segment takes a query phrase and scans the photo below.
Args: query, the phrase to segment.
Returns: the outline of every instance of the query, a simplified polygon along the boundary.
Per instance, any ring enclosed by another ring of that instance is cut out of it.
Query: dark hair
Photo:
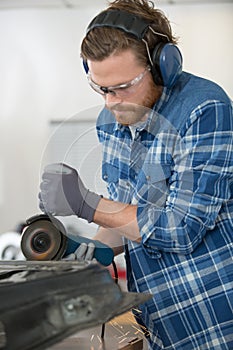
[[[126,33],[122,30],[110,27],[99,27],[90,30],[83,40],[81,46],[81,57],[85,60],[89,59],[92,60],[101,61],[108,57],[112,54],[117,52],[118,53],[129,48],[134,51],[139,61],[146,66],[149,63],[147,50],[144,42],[131,35]],[[154,33],[150,30],[147,31],[144,37],[148,45],[149,50],[152,51],[156,44],[163,42],[169,42],[174,44],[178,43],[176,39],[173,35],[169,21],[162,11],[153,7],[151,2],[144,0],[116,0],[112,2],[109,2],[108,8],[102,12],[114,9],[125,11],[137,15],[151,22],[150,27],[156,32],[163,34],[163,36]]]

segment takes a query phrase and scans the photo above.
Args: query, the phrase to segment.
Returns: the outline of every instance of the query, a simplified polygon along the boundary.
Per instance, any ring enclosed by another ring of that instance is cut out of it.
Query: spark
[[[141,333],[144,334],[143,331],[136,327],[132,325],[133,328],[137,330],[137,333]],[[136,334],[136,333],[135,332],[135,334]]]
[[[124,332],[121,330],[123,327],[121,326],[116,322],[112,322],[110,323],[112,327],[124,336]],[[120,329],[118,328],[122,328]]]
[[[119,341],[119,344],[125,341],[126,340],[128,339],[126,337],[124,338],[123,339]]]
[[[123,338],[121,337],[125,337],[131,332],[129,331],[124,334],[120,336],[118,336],[118,339]]]
[[[136,311],[136,312],[141,314],[143,312],[140,310],[135,308],[131,309]]]
[[[102,340],[98,334],[97,337],[100,343],[102,343]]]

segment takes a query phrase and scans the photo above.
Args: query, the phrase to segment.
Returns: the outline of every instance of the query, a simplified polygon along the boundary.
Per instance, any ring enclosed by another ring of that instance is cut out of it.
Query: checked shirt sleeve
[[[171,146],[167,147],[168,134],[161,132],[152,146],[142,169],[141,181],[139,181],[136,197],[138,204],[138,223],[144,247],[149,250],[157,249],[169,252],[175,252],[183,254],[190,254],[203,239],[207,231],[211,230],[217,226],[220,217],[230,221],[233,217],[233,205],[229,206],[229,200],[233,186],[232,174],[233,166],[233,152],[232,117],[231,106],[217,101],[207,101],[194,110],[185,126],[179,132],[178,136],[170,133],[169,138]]]

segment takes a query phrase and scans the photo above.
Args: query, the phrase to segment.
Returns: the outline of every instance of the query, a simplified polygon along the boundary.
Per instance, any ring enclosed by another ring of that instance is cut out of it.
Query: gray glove
[[[90,261],[94,259],[94,256],[95,244],[91,242],[89,243],[81,243],[74,253],[70,254],[63,259],[64,260],[73,260],[86,261]]]
[[[85,219],[89,222],[93,222],[94,213],[102,196],[88,190],[84,185],[78,173],[74,168],[62,163],[54,163],[45,167],[40,188],[41,190],[39,194],[39,206],[42,211],[47,214],[62,216],[76,215],[81,218]]]

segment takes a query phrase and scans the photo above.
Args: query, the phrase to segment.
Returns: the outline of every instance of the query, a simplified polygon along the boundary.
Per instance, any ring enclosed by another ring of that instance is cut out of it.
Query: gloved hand
[[[89,243],[81,243],[77,249],[75,250],[76,251],[63,258],[63,260],[73,260],[86,261],[90,261],[94,259],[94,256],[95,244],[91,242]]]
[[[105,266],[109,266],[113,261],[114,257],[114,253],[113,249],[109,246],[97,240],[90,239],[86,237],[80,236],[69,235],[68,236],[68,242],[67,246],[66,251],[63,257],[63,260],[82,260],[89,261],[95,259],[100,263]]]
[[[85,219],[89,222],[92,222],[96,208],[101,198],[101,196],[88,190],[84,185],[78,173],[74,168],[62,163],[55,163],[46,166],[43,173],[40,188],[41,190],[39,194],[39,206],[42,211],[47,214],[51,214],[61,216],[77,215],[79,217]]]

